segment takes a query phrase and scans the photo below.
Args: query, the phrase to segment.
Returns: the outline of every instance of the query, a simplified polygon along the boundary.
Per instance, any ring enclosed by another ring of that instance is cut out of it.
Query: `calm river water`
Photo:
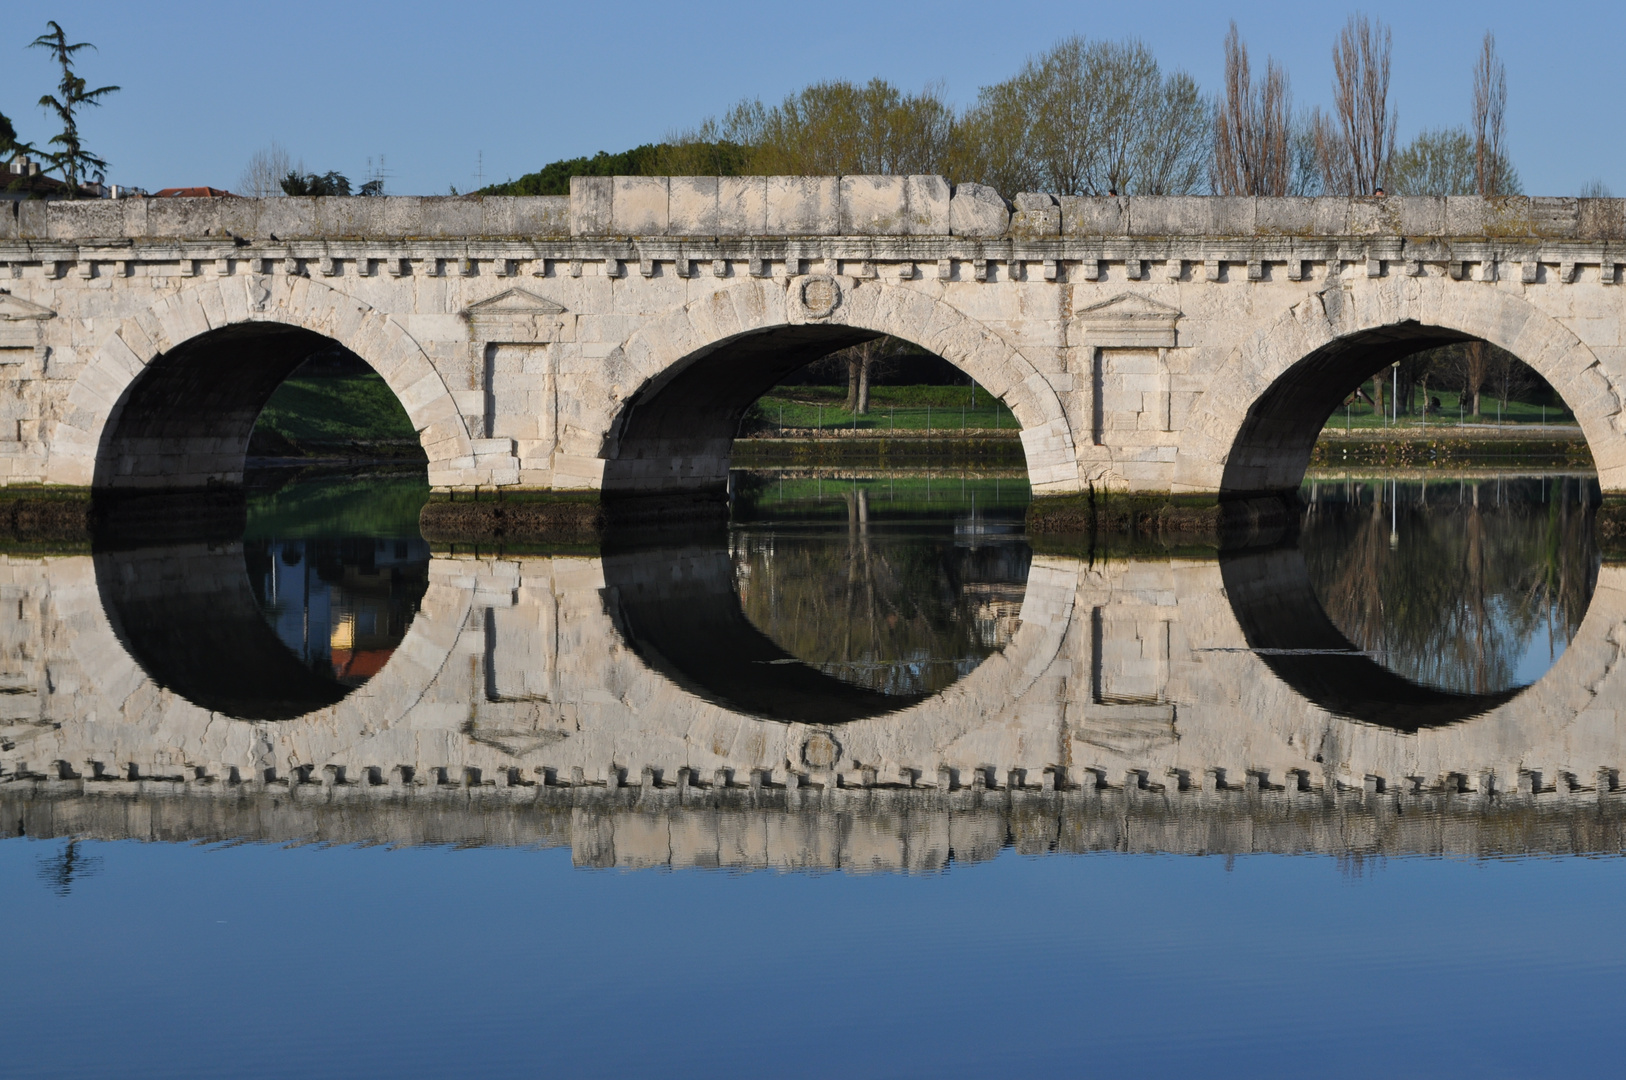
[[[279,478],[255,495],[242,539],[0,555],[0,913],[8,929],[7,1076],[312,1076],[764,1071],[791,1076],[1122,1071],[1549,1074],[1614,1064],[1613,1024],[1626,1002],[1625,674],[1619,665],[1626,571],[1603,556],[1593,530],[1596,482],[1581,475],[1316,476],[1297,543],[1219,551],[1124,537],[1028,542],[1025,482],[1011,475],[740,474],[727,532],[614,538],[602,549],[434,549],[417,534],[418,482],[388,477]]]

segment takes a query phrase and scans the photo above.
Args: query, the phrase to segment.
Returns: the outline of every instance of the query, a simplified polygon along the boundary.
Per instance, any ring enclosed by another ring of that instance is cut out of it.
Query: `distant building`
[[[68,198],[68,183],[44,174],[39,163],[24,155],[15,155],[0,174],[0,201],[53,200]],[[79,198],[122,198],[145,193],[139,189],[107,185],[99,180],[79,185]],[[188,191],[201,189],[183,189]]]
[[[237,197],[231,192],[207,186],[197,186],[193,187],[176,187],[161,189],[149,197],[160,198],[173,198],[177,197],[198,198]]]

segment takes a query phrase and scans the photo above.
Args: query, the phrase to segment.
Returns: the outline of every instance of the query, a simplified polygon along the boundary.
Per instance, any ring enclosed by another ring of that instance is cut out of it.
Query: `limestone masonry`
[[[633,494],[718,490],[742,410],[783,375],[815,356],[877,334],[893,334],[939,353],[1007,402],[1017,416],[1036,493],[1095,489],[1251,495],[1295,488],[1322,421],[1360,380],[1414,350],[1475,336],[1512,351],[1550,381],[1577,415],[1607,492],[1626,492],[1622,381],[1626,376],[1625,203],[1561,198],[1078,198],[998,192],[932,177],[576,178],[569,198],[379,198],[179,199],[7,204],[0,223],[0,480],[120,488],[197,488],[239,482],[249,429],[273,387],[310,353],[336,340],[373,366],[395,390],[420,433],[437,489],[515,486]]]

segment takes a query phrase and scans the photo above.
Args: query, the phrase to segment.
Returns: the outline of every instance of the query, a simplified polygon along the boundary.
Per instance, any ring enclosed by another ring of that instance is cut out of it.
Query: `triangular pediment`
[[[469,306],[463,313],[471,317],[558,315],[567,310],[560,303],[516,287]]]
[[[0,320],[7,321],[32,320],[44,320],[54,318],[56,313],[52,310],[6,293],[0,293]]]
[[[1109,321],[1114,319],[1153,320],[1161,319],[1172,322],[1182,317],[1182,312],[1178,309],[1138,294],[1126,293],[1081,310],[1076,314],[1088,322]]]

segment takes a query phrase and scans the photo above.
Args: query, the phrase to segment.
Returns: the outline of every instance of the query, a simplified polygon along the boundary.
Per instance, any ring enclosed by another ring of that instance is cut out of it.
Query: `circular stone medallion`
[[[812,768],[829,768],[839,759],[841,752],[840,744],[829,734],[819,731],[807,739],[802,749],[803,763]]]
[[[815,317],[825,317],[831,314],[839,304],[841,299],[841,289],[832,277],[820,275],[807,278],[801,285],[800,292],[801,302],[809,315]]]

